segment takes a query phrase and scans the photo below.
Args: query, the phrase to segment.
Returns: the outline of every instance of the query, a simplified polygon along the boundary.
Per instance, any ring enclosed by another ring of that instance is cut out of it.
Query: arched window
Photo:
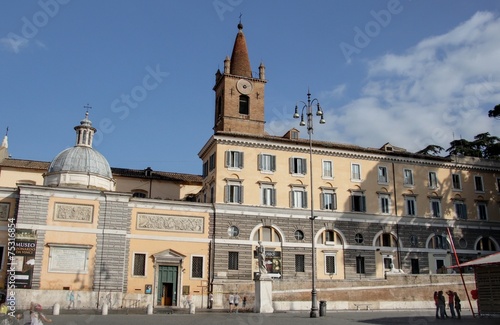
[[[495,243],[488,237],[483,237],[477,242],[476,246],[476,250],[485,251],[496,251],[497,249]]]
[[[440,235],[434,235],[429,243],[429,247],[427,248],[442,249],[449,249],[449,245],[446,236]]]
[[[263,261],[266,269],[269,274],[282,274],[281,264],[282,266],[282,252],[281,247],[278,247],[277,244],[268,244],[271,242],[281,243],[282,241],[281,237],[279,233],[275,228],[268,226],[263,226],[258,229],[255,233],[253,237],[254,242],[263,242],[262,245],[265,246],[265,260]],[[254,271],[258,271],[259,267],[258,260],[259,259],[256,248],[254,251],[254,258],[255,266]]]
[[[323,231],[321,235],[318,237],[317,242],[318,244],[335,245],[341,245],[343,244],[341,236],[335,231],[330,229]]]
[[[280,242],[281,242],[281,238],[278,232],[274,228],[265,226],[267,227],[262,227],[258,230],[255,232],[253,240],[256,241]]]
[[[249,113],[249,97],[245,95],[240,95],[239,100],[239,113],[242,114],[248,115]]]
[[[396,247],[397,245],[397,238],[393,235],[390,233],[383,233],[378,236],[375,244],[376,246],[389,247]]]
[[[142,190],[132,190],[132,196],[138,198],[147,198],[147,192]]]
[[[220,95],[217,99],[217,117],[220,117],[222,114],[222,98]]]

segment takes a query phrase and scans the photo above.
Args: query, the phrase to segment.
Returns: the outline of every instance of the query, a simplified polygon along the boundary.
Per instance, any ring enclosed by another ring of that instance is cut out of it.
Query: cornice
[[[490,166],[482,165],[476,162],[472,163],[455,161],[451,158],[426,156],[409,153],[394,152],[388,153],[381,150],[365,148],[337,143],[327,142],[313,141],[312,151],[314,155],[337,157],[360,160],[367,160],[391,163],[431,166],[436,168],[461,169],[466,170],[489,171],[500,171],[500,163],[497,168],[492,162]],[[309,141],[304,139],[289,139],[271,136],[251,137],[236,133],[217,133],[211,139],[217,144],[251,148],[258,148],[272,150],[285,151],[298,153],[309,154]]]

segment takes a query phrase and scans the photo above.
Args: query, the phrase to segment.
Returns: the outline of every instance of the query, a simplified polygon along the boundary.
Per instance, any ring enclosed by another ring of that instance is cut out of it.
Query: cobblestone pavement
[[[461,319],[452,319],[440,320],[435,318],[432,310],[425,311],[369,311],[327,312],[325,316],[316,318],[309,318],[309,312],[281,312],[270,314],[240,313],[227,313],[220,311],[201,311],[194,314],[181,313],[148,315],[142,314],[110,314],[105,316],[97,314],[64,314],[56,316],[48,316],[53,319],[52,325],[112,325],[135,324],[145,325],[170,324],[180,325],[191,324],[244,325],[290,325],[299,324],[303,325],[316,324],[333,324],[346,325],[359,324],[372,325],[401,324],[415,325],[438,324],[496,325],[500,324],[500,316],[475,318],[468,314],[464,315]]]

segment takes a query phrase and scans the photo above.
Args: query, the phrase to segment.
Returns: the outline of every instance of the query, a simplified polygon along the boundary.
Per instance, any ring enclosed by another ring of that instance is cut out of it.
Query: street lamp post
[[[312,258],[312,277],[311,306],[310,317],[314,318],[318,317],[316,282],[316,261],[315,238],[314,239],[315,231],[314,222],[316,217],[314,214],[314,207],[313,203],[314,199],[313,192],[313,179],[312,146],[313,122],[313,105],[316,101],[317,109],[316,115],[320,117],[320,125],[325,123],[323,112],[317,99],[311,100],[311,95],[308,89],[307,99],[307,103],[300,101],[303,105],[301,114],[299,116],[297,104],[295,107],[295,112],[293,116],[295,118],[301,117],[300,126],[306,126],[306,122],[304,120],[304,111],[306,108],[307,122],[307,128],[309,140],[309,152],[310,160],[309,158],[310,172],[310,210],[311,230]]]

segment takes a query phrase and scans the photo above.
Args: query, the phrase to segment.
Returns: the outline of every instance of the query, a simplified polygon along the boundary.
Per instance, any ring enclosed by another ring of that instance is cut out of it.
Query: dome
[[[115,181],[112,177],[111,167],[105,157],[96,150],[92,148],[93,135],[97,130],[93,128],[87,112],[85,117],[75,129],[77,137],[76,145],[61,152],[55,157],[51,163],[47,172],[44,176],[44,185],[56,187],[72,187],[115,191]]]
[[[51,163],[47,173],[64,172],[78,172],[88,174],[95,174],[96,176],[100,176],[108,178],[112,178],[111,170],[108,162],[104,156],[94,149],[90,147],[77,146],[66,149],[57,155]]]

